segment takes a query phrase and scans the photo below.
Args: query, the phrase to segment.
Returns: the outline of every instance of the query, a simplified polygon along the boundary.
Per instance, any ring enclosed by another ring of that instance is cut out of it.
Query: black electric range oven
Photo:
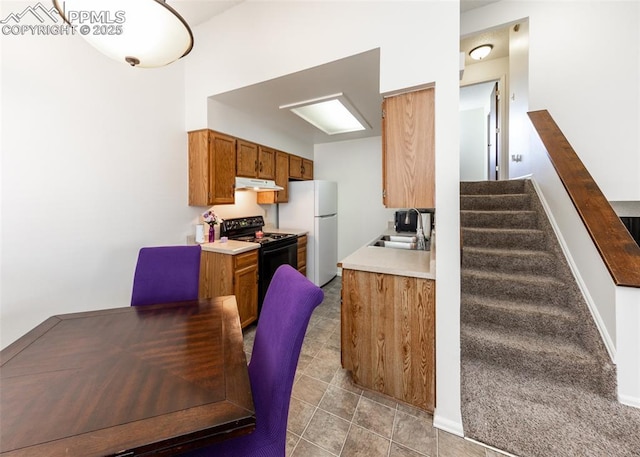
[[[260,313],[267,289],[276,270],[281,264],[288,264],[297,269],[297,235],[290,234],[262,232],[264,221],[263,216],[253,216],[240,218],[226,219],[221,222],[221,237],[227,237],[233,240],[259,243],[258,258],[258,313]]]

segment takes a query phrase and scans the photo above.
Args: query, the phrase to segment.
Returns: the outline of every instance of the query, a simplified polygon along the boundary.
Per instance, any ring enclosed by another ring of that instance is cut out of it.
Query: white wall
[[[487,116],[484,108],[477,108],[468,110],[460,111],[460,129],[461,133],[460,144],[460,181],[478,181],[487,179],[487,164],[488,160],[487,153]]]
[[[394,219],[394,210],[385,208],[382,203],[382,159],[381,136],[365,139],[315,145],[314,162],[314,173],[316,178],[336,181],[338,185],[338,257],[340,261],[370,241],[387,228],[387,222]]]
[[[436,193],[438,244],[436,326],[445,330],[437,332],[437,408],[434,420],[439,427],[461,434],[459,374],[459,192],[459,167],[458,148],[459,116],[458,112],[459,82],[459,3],[454,1],[334,2],[244,2],[194,29],[197,47],[186,60],[186,130],[201,128],[208,124],[208,97],[224,92],[271,79],[373,49],[380,48],[380,91],[384,93],[436,82]]]
[[[502,1],[464,13],[461,17],[461,34],[466,35],[502,24],[529,18],[529,110],[548,109],[606,196],[610,200],[640,200],[639,168],[640,160],[640,139],[637,132],[640,119],[639,85],[640,77],[639,52],[640,42],[638,38],[640,1],[570,1],[548,2],[526,1],[518,2]],[[602,166],[603,157],[606,157],[607,167]]]
[[[1,69],[2,113],[2,159],[1,342],[4,347],[50,316],[55,314],[129,305],[137,250],[144,245],[183,244],[199,211],[187,207],[187,139],[184,127],[183,67],[181,63],[155,70],[135,69],[104,57],[79,37],[45,36],[3,36]],[[20,12],[30,3],[3,4],[3,18],[11,11]]]
[[[208,110],[207,127],[220,132],[287,152],[311,159],[313,158],[313,145],[306,143],[297,140],[286,132],[278,131],[266,125],[265,120],[245,112],[240,111],[210,98],[208,101]]]

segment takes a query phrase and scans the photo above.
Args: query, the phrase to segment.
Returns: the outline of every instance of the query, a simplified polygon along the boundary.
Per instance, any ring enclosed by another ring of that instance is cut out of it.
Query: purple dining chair
[[[201,248],[198,244],[187,246],[177,246],[145,247],[140,249],[134,276],[131,304],[133,306],[191,300],[198,299]]]
[[[282,265],[276,271],[268,288],[258,322],[253,349],[248,369],[256,416],[256,427],[253,433],[233,438],[199,450],[193,451],[183,455],[190,457],[285,457],[287,423],[290,398],[299,356],[307,327],[313,310],[322,302],[324,295],[322,290],[289,265]]]

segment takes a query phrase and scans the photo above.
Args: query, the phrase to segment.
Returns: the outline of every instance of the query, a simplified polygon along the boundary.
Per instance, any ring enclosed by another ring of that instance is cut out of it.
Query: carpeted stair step
[[[461,212],[461,227],[490,228],[537,228],[537,215],[535,211],[513,211],[509,210],[497,211],[487,211],[465,210]]]
[[[462,236],[463,248],[470,247],[479,247],[494,248],[511,249],[534,250],[544,248],[546,239],[543,231],[536,229],[511,229],[489,228],[461,228]]]
[[[461,271],[461,289],[463,293],[513,301],[539,301],[558,306],[566,306],[566,287],[565,283],[553,277],[521,274],[490,272],[479,270],[466,269]]]
[[[506,194],[502,195],[461,195],[460,200],[460,210],[482,210],[486,211],[501,210],[530,210],[530,196],[527,194]]]
[[[499,271],[507,273],[529,273],[533,271],[540,275],[554,275],[556,270],[555,257],[547,251],[534,250],[514,249],[507,250],[502,249],[465,246],[462,258],[462,269],[482,269],[488,271]]]
[[[620,417],[622,405],[617,402],[616,371],[535,189],[531,180],[463,182],[460,188],[462,250],[461,269],[461,407],[465,435],[521,456],[535,457],[563,455],[572,456],[640,456],[637,437],[640,424],[640,415]]]
[[[605,365],[580,346],[559,338],[537,336],[533,337],[514,332],[504,332],[500,329],[466,325],[460,330],[463,336],[461,350],[463,358],[469,358],[527,373],[533,376],[543,376],[548,380],[568,384],[607,396],[611,396],[611,383],[615,381],[615,372],[611,366]]]
[[[554,306],[543,302],[516,302],[463,293],[461,299],[462,306],[461,319],[463,323],[478,326],[502,327],[511,331],[517,331],[523,334],[565,338],[570,339],[574,344],[581,345],[582,341],[579,330],[578,317],[571,310]]]
[[[525,180],[502,180],[500,181],[464,181],[460,183],[460,195],[493,194],[514,194],[525,193]]]

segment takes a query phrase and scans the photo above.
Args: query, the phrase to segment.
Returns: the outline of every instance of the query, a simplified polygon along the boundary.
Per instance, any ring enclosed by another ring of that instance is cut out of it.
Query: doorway
[[[460,181],[498,180],[502,179],[500,167],[500,154],[502,153],[500,129],[501,115],[499,107],[501,80],[493,80],[460,87]]]

